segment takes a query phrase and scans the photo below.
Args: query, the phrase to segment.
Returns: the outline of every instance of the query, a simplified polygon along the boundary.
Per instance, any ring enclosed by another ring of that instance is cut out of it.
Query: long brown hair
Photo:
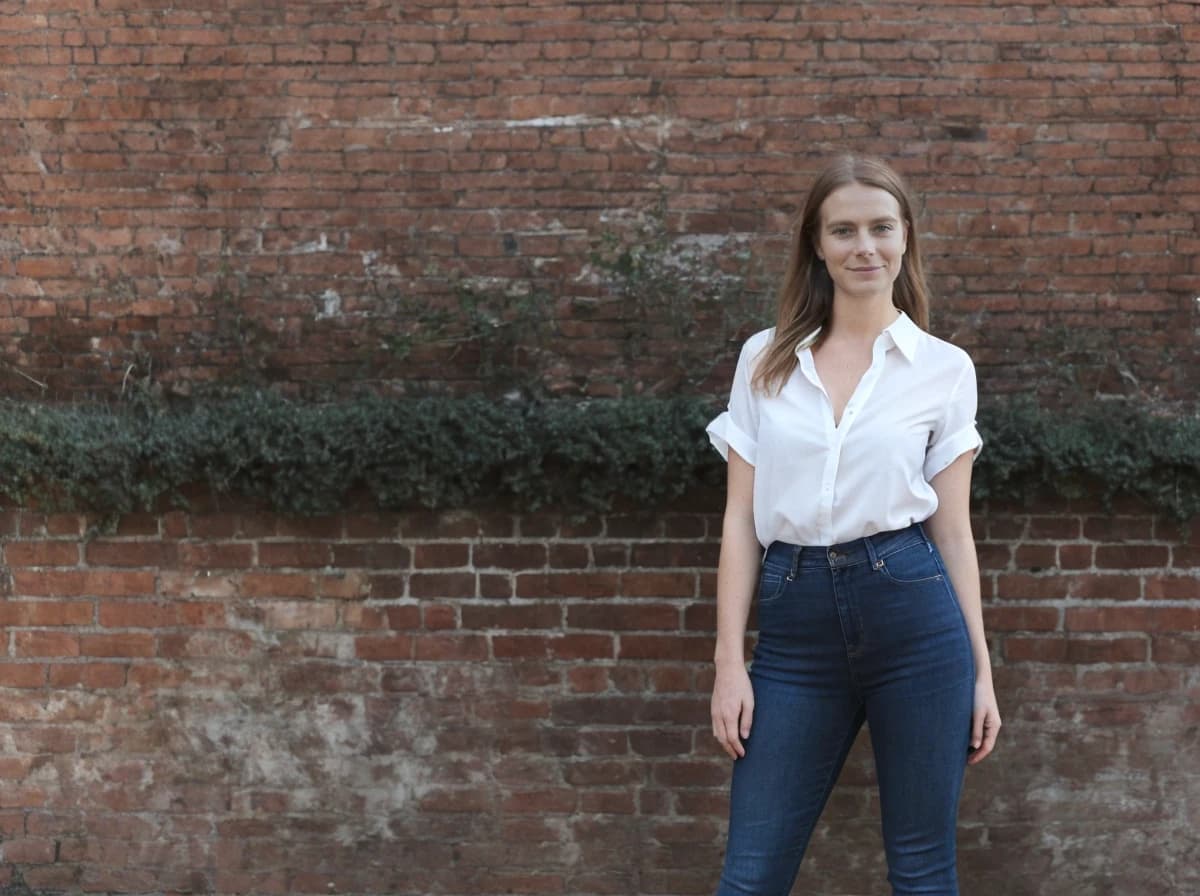
[[[789,265],[779,293],[776,329],[753,378],[754,387],[766,393],[778,392],[797,364],[796,350],[803,340],[810,339],[822,327],[814,345],[827,333],[833,306],[833,282],[824,263],[816,254],[821,208],[826,198],[835,190],[853,183],[883,189],[898,201],[908,243],[900,271],[893,287],[893,304],[904,312],[922,329],[928,329],[928,294],[914,219],[914,205],[907,187],[897,172],[881,159],[854,155],[844,155],[833,160],[818,175],[807,196],[804,207],[795,227]]]

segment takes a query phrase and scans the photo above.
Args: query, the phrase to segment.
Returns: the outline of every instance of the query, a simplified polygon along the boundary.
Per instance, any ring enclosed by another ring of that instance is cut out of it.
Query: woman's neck
[[[868,301],[850,300],[835,296],[830,321],[830,335],[853,340],[872,340],[899,317],[899,312],[892,303],[890,296]]]

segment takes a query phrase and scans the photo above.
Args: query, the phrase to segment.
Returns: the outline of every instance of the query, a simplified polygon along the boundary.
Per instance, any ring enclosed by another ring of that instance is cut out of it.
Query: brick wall
[[[107,395],[138,379],[183,392],[210,381],[274,382],[297,391],[362,383],[393,390],[477,383],[479,347],[439,341],[457,332],[456,281],[496,295],[523,294],[554,327],[538,357],[558,391],[599,394],[664,380],[662,346],[628,356],[629,317],[587,265],[600,233],[640,234],[661,216],[667,253],[703,278],[745,249],[771,280],[806,179],[825,155],[842,147],[891,156],[926,199],[921,228],[937,294],[935,328],[973,352],[986,394],[1036,388],[1053,400],[1114,393],[1192,400],[1197,392],[1200,6],[1189,2],[923,4],[901,2],[455,3],[225,2],[173,6],[123,0],[42,0],[0,7],[0,329],[7,394],[28,398]],[[0,608],[0,889],[8,893],[698,893],[710,890],[720,856],[727,768],[706,735],[717,501],[644,519],[352,514],[308,523],[237,510],[127,517],[116,535],[84,540],[87,519],[10,510],[0,526],[9,578]],[[970,774],[962,825],[965,892],[1154,896],[1198,890],[1196,851],[1200,541],[1139,509],[1044,505],[981,512],[985,593],[1007,726],[1001,754]],[[857,748],[816,840],[800,887],[839,896],[878,891],[881,872],[868,755]]]
[[[90,519],[17,510],[0,515],[7,578],[0,606],[0,891],[5,893],[518,894],[686,894],[711,892],[720,861],[729,765],[712,744],[707,714],[720,499],[711,496],[652,515],[563,518],[549,514],[346,514],[304,522],[238,509],[130,516],[111,534],[85,538]],[[964,893],[1176,896],[1200,889],[1195,850],[1200,639],[1200,530],[1185,531],[1134,507],[982,508],[977,520],[987,615],[1006,725],[997,755],[970,773],[960,822]],[[859,742],[818,832],[798,891],[838,896],[880,891],[883,875],[869,751]]]
[[[587,251],[600,231],[626,231],[660,205],[677,253],[699,249],[701,278],[746,248],[773,277],[800,194],[819,159],[848,147],[894,157],[927,200],[922,225],[937,291],[937,327],[973,351],[989,390],[1042,388],[1047,394],[1135,393],[1185,399],[1200,389],[1193,345],[1199,295],[1200,7],[1192,1],[907,3],[903,2],[577,2],[231,2],[175,5],[114,0],[38,0],[0,13],[0,322],[9,391],[28,396],[109,393],[127,378],[147,378],[183,392],[209,380],[247,379],[301,386],[366,382],[410,390],[418,379],[474,378],[478,353],[440,341],[451,331],[425,324],[435,311],[458,313],[449,284],[457,274],[490,290],[545,288],[542,316],[561,320],[544,371],[561,391],[603,393],[617,380],[656,383],[662,350],[625,358],[619,346],[628,323],[602,302],[604,290],[587,276]]]

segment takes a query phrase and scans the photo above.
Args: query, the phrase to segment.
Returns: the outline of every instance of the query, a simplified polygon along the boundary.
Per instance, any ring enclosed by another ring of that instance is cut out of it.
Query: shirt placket
[[[817,523],[821,544],[834,544],[834,528],[833,511],[842,451],[848,435],[875,387],[881,373],[886,350],[882,336],[874,342],[871,364],[858,383],[844,410],[840,425],[835,425],[832,403],[817,374],[811,352],[806,350],[801,358],[801,368],[805,376],[821,391],[825,401],[825,430],[826,452],[821,477],[821,484],[818,502]]]

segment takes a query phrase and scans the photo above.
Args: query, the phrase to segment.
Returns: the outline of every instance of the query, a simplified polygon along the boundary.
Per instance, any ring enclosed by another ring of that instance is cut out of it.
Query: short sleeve
[[[730,447],[753,467],[756,463],[759,415],[758,396],[754,393],[751,383],[754,361],[765,343],[759,334],[747,340],[743,347],[735,371],[728,409],[716,417],[705,429],[711,442],[727,461]]]
[[[964,365],[951,392],[942,417],[932,433],[924,464],[924,474],[926,481],[930,481],[964,452],[973,451],[973,460],[980,454],[982,441],[975,422],[978,401],[976,376],[974,366],[969,357],[964,354]]]

